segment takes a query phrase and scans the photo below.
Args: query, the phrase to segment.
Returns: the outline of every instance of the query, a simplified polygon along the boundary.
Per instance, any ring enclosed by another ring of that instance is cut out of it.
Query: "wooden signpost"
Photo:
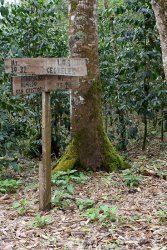
[[[11,58],[5,60],[5,72],[10,73],[17,76],[12,76],[13,95],[24,95],[38,93],[42,93],[42,163],[39,167],[39,210],[49,210],[51,206],[51,139],[51,123],[50,100],[50,91],[57,90],[61,90],[74,89],[78,88],[79,84],[79,77],[87,75],[86,59],[78,58]]]

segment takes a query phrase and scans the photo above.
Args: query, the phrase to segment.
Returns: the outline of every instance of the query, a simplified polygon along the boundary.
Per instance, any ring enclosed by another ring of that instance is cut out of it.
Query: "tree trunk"
[[[161,140],[163,143],[164,139],[164,113],[163,106],[162,104],[161,111]]]
[[[127,150],[127,146],[126,131],[126,125],[125,118],[125,114],[124,110],[118,108],[117,112],[119,116],[119,121],[120,133],[120,137],[119,141],[120,147],[119,145],[120,150],[126,151]]]
[[[147,118],[146,109],[143,117],[144,127],[144,133],[143,137],[142,150],[145,151],[146,149],[147,138],[148,130],[148,125]]]
[[[165,0],[152,0],[152,6],[155,14],[157,27],[160,35],[160,39],[162,52],[163,63],[166,80],[167,80],[167,1]]]
[[[117,153],[111,144],[103,128],[101,95],[100,72],[99,67],[98,44],[97,19],[97,0],[84,0],[80,1],[76,0],[69,0],[69,36],[70,56],[75,58],[87,58],[88,60],[87,66],[88,70],[88,74],[87,77],[81,79],[81,84],[78,90],[72,92],[72,133],[73,139],[71,143],[68,147],[65,153],[59,161],[55,169],[56,170],[66,170],[70,168],[78,168],[96,170],[114,171],[120,169],[126,168],[127,164],[123,160]]]

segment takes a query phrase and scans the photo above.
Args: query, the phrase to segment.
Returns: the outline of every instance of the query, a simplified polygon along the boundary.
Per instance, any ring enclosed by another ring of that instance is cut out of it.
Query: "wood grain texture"
[[[86,59],[80,58],[29,58],[8,58],[10,59],[5,59],[5,72],[8,73],[24,75],[26,74],[43,75],[55,75],[82,76],[86,76],[87,74]]]
[[[45,210],[49,210],[51,206],[51,124],[50,103],[50,93],[48,92],[43,92],[42,95],[42,163],[39,168],[39,197],[40,195],[39,202],[39,209],[45,211]]]
[[[11,78],[13,93],[13,95],[26,95],[34,93],[40,93],[43,91],[48,92],[56,90],[62,90],[77,89],[79,86],[79,77],[67,76],[59,76],[35,75],[27,76],[29,75],[25,76],[14,76]]]

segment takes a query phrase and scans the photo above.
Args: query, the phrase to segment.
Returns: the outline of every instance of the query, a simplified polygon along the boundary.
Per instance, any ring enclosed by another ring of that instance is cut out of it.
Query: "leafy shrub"
[[[84,212],[83,216],[88,218],[93,221],[100,219],[99,218],[100,209],[98,208],[90,208],[88,209],[87,209],[85,213]]]
[[[100,207],[96,208],[91,208],[87,209],[85,213],[82,215],[94,221],[95,220],[105,222],[111,222],[109,221],[113,222],[117,220],[117,216],[118,210],[116,206],[109,207],[108,205],[101,205]]]
[[[100,208],[101,213],[100,214],[100,221],[106,221],[106,220],[114,222],[115,220],[116,222],[118,210],[116,206],[108,207],[110,206],[105,205],[101,205]]]
[[[9,179],[0,181],[0,192],[2,193],[6,193],[10,192],[8,193],[16,192],[16,191],[20,186],[22,183],[20,180],[7,180]]]
[[[71,193],[73,193],[73,187],[69,188],[67,190],[63,189],[61,190],[57,190],[55,191],[53,196],[51,200],[52,204],[59,209],[66,209],[70,204],[69,199],[72,199],[73,197]]]
[[[28,212],[28,207],[29,203],[24,199],[23,199],[18,202],[14,202],[12,206],[14,208],[15,208],[18,213],[18,214],[22,215]]]
[[[77,172],[77,170],[67,170],[66,172],[62,171],[58,171],[52,175],[52,183],[57,185],[58,186],[60,185],[63,186],[61,185],[65,186],[74,178],[73,175],[73,174]]]
[[[82,210],[90,207],[95,204],[95,201],[91,199],[77,199],[76,202],[78,206],[80,211],[82,211]]]
[[[52,223],[49,217],[47,216],[41,216],[41,214],[39,213],[37,213],[35,219],[35,221],[31,223],[32,225],[32,226],[40,228],[43,228],[47,225],[51,223]]]
[[[132,175],[124,175],[123,178],[124,181],[127,186],[134,187],[138,187],[140,183],[143,179],[143,178],[138,176]]]
[[[0,31],[1,48],[0,53],[0,139],[0,155],[15,154],[15,152],[25,156],[37,157],[41,152],[41,95],[17,96],[11,96],[12,89],[9,77],[8,75],[4,73],[4,58],[11,57],[65,57],[67,53],[67,6],[64,1],[39,1],[29,0],[24,2],[20,1],[18,5],[1,3],[0,12],[1,16]],[[68,93],[60,92],[52,93],[52,108],[54,112],[52,112],[52,151],[58,156],[67,144],[67,138],[69,134],[70,121],[69,114],[69,102]],[[62,131],[62,127],[64,127],[63,133]],[[60,13],[57,15],[54,13]]]
[[[76,170],[67,170],[66,172],[62,171],[58,171],[54,174],[52,176],[52,183],[56,185],[57,186],[65,186],[69,185],[69,184],[71,181],[79,183],[85,183],[88,178],[83,172],[79,172]]]

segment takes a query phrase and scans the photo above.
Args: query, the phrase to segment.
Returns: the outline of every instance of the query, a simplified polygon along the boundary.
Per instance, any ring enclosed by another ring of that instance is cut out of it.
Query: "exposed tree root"
[[[110,142],[103,128],[102,128],[98,130],[100,139],[101,151],[101,161],[99,166],[97,166],[97,169],[92,169],[95,170],[101,170],[109,172],[113,172],[119,170],[125,169],[129,167],[130,167],[130,165],[124,161],[122,157],[118,154]],[[79,155],[79,146],[81,142],[81,136],[76,136],[67,148],[64,154],[57,163],[52,172],[54,173],[54,172],[59,170],[63,171],[67,171],[69,169],[77,168],[86,169],[91,168],[91,166],[85,166],[81,161]]]
[[[75,167],[79,162],[79,156],[76,143],[77,139],[76,137],[76,139],[72,139],[74,140],[70,143],[65,152],[58,162],[57,163],[53,170],[52,169],[52,173],[53,173],[57,171],[68,171],[66,170],[71,169]]]

